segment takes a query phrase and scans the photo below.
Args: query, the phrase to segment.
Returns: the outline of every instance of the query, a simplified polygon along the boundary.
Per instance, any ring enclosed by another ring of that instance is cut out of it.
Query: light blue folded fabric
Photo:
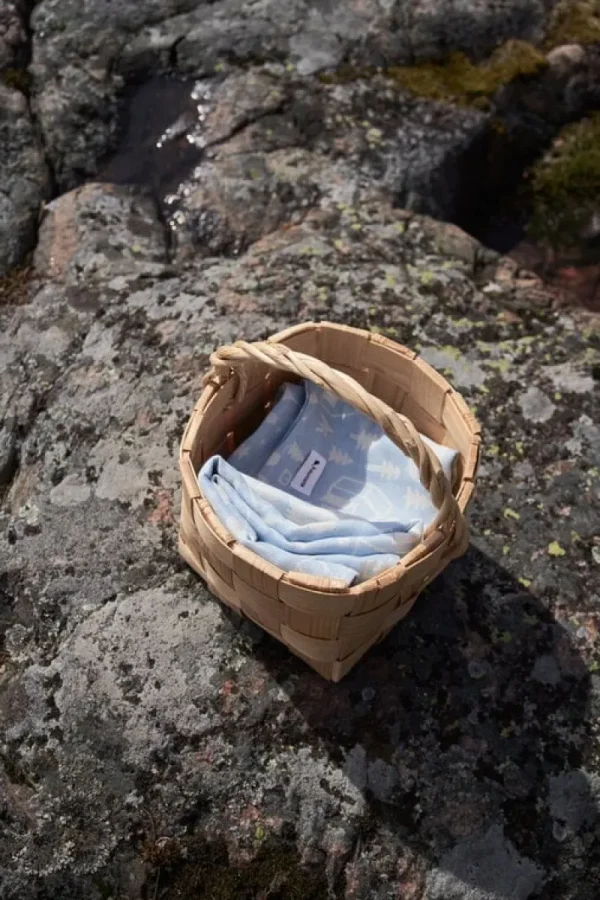
[[[420,484],[417,467],[385,434],[381,428],[357,410],[310,382],[284,385],[276,403],[256,431],[226,460],[216,455],[205,462],[198,475],[199,487],[222,523],[240,543],[283,570],[334,578],[346,585],[356,584],[394,565],[421,540],[423,532],[437,513],[426,489]],[[449,479],[457,452],[423,437],[438,457]]]

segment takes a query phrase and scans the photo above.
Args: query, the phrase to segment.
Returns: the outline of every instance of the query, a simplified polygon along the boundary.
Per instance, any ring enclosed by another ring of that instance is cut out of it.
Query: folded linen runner
[[[337,579],[347,586],[364,580],[396,564],[417,543],[437,512],[427,490],[420,484],[417,466],[386,436],[381,427],[350,405],[308,381],[297,384],[285,383],[275,404],[256,431],[226,459],[215,455],[205,462],[198,475],[199,487],[222,523],[240,543],[282,569]],[[456,451],[421,436],[439,457],[447,477],[451,479]]]

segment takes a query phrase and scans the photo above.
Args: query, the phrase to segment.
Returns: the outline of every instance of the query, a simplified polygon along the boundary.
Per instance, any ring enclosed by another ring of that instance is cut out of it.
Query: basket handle
[[[428,491],[438,511],[436,518],[427,530],[426,536],[439,528],[446,533],[451,532],[451,548],[459,555],[465,550],[468,539],[467,525],[437,456],[422,440],[414,425],[410,420],[370,393],[349,375],[333,368],[323,361],[292,349],[283,344],[264,341],[252,343],[239,341],[232,345],[222,347],[211,354],[210,361],[214,371],[207,376],[208,382],[216,375],[220,382],[228,380],[232,372],[239,378],[238,397],[243,397],[246,385],[245,364],[254,361],[297,375],[314,383],[352,405],[382,427],[387,436],[417,465],[421,482]]]

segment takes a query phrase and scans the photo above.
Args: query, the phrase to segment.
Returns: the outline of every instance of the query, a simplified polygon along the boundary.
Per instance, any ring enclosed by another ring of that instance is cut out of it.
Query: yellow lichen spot
[[[505,544],[502,549],[504,557],[510,553],[510,545]]]
[[[491,535],[491,529],[487,528],[489,529],[485,529],[483,533],[485,537]]]
[[[571,530],[571,541],[574,543],[579,542],[581,539],[579,533],[573,530],[572,532]]]
[[[424,270],[419,274],[420,281],[423,285],[427,285],[435,280],[435,275],[432,271],[428,270]]]
[[[530,587],[532,583],[530,579],[523,577],[518,578],[520,584],[526,588]]]
[[[490,393],[489,389],[486,385],[482,384],[483,385],[479,385],[479,391],[484,394],[488,394]]]
[[[381,142],[382,135],[382,131],[378,128],[370,128],[367,132],[367,139],[372,142],[377,143]]]
[[[505,373],[509,370],[511,365],[511,361],[507,359],[502,359],[500,360],[488,360],[485,364],[489,367],[495,369],[501,373]]]
[[[350,226],[351,230],[355,231],[359,231],[362,229],[362,225],[358,222],[353,222]]]
[[[402,234],[405,232],[406,228],[405,224],[402,222],[397,222],[395,223],[394,224],[394,229],[398,234]]]
[[[494,444],[487,447],[486,451],[488,456],[495,457],[499,454],[500,449],[498,445]]]
[[[515,448],[520,456],[522,456],[524,452],[524,445],[522,441],[516,441],[515,444]]]
[[[559,392],[555,392],[554,396],[554,400],[556,401],[560,401],[562,398],[562,394]]]
[[[393,274],[388,272],[387,274],[386,272],[386,284],[391,287],[395,286],[397,282],[396,278]]]
[[[441,348],[443,352],[457,360],[461,359],[461,354],[459,350],[455,347],[451,345],[445,345]]]
[[[504,518],[510,518],[516,520],[520,520],[520,514],[516,511],[508,507],[504,509]]]
[[[566,555],[566,552],[557,541],[552,541],[548,546],[547,551],[550,556],[555,557],[562,557]]]

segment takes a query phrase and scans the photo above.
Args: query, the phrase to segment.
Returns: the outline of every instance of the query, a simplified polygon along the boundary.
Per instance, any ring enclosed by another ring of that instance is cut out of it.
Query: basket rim
[[[240,544],[216,518],[198,483],[191,456],[207,405],[222,388],[223,384],[208,380],[188,420],[179,448],[179,467],[191,503],[216,540],[224,544],[232,554],[247,557],[249,553],[263,571],[267,570],[276,580],[313,594],[317,593],[341,600],[345,598],[354,601],[363,594],[382,589],[400,581],[403,575],[426,559],[431,552],[450,540],[450,533],[439,527],[401,558],[395,565],[350,588],[323,584],[330,580],[288,571],[266,562],[262,557]],[[286,344],[290,338],[315,329],[352,333],[369,342],[399,352],[424,371],[434,380],[443,383],[470,435],[470,447],[469,458],[464,460],[464,468],[454,495],[460,512],[464,514],[472,498],[481,454],[481,427],[460,393],[454,389],[444,376],[412,350],[382,335],[342,324],[325,321],[300,323],[269,336],[268,342]],[[424,575],[422,588],[434,577]],[[210,511],[212,523],[205,513],[207,506]],[[455,555],[450,550],[447,562]]]

